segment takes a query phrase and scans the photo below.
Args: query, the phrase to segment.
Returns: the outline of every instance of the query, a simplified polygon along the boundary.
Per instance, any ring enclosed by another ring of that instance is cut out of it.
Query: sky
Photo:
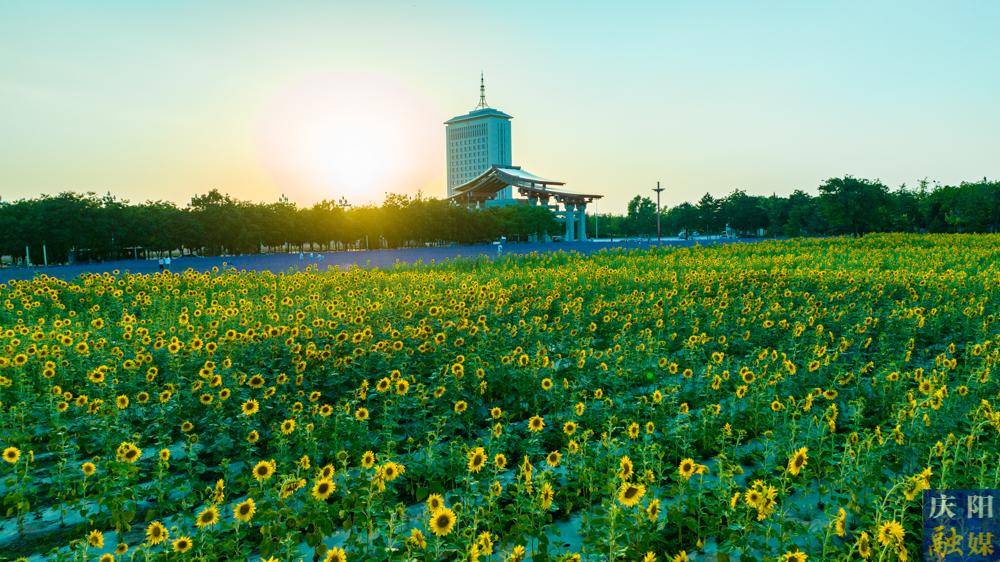
[[[445,191],[444,121],[477,105],[480,72],[484,72],[488,104],[512,115],[513,162],[538,175],[566,182],[566,190],[604,194],[600,212],[623,212],[628,200],[662,182],[664,206],[742,189],[752,194],[787,194],[798,188],[813,193],[824,179],[847,174],[880,180],[892,187],[925,179],[951,184],[1000,174],[1000,2],[771,2],[405,1],[90,1],[4,0],[0,5],[0,199],[9,200],[68,190],[110,193],[133,201],[168,200],[183,204],[214,187],[244,200],[273,201],[283,195],[300,204],[345,197],[353,203],[380,202],[386,192],[443,196]]]

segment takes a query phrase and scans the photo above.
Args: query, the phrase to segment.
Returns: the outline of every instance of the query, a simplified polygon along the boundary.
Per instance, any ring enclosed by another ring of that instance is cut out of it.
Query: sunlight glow
[[[279,190],[294,201],[308,203],[323,199],[338,199],[343,196],[353,203],[380,202],[386,192],[413,193],[431,181],[439,170],[441,157],[435,149],[440,143],[441,119],[420,94],[387,77],[368,73],[336,73],[309,78],[280,93],[266,107],[260,133],[261,160],[272,174]]]

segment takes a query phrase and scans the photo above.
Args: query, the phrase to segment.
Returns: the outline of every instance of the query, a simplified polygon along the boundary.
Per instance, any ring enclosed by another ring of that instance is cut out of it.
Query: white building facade
[[[510,115],[486,105],[483,83],[481,79],[481,93],[479,105],[467,114],[456,116],[446,122],[447,178],[447,197],[453,196],[455,188],[475,178],[493,166],[508,167],[512,165],[511,132]],[[496,200],[513,199],[512,189],[509,187],[496,195]]]

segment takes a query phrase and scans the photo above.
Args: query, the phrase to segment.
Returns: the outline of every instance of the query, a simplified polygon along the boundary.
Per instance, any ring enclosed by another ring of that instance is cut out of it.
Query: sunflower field
[[[83,276],[70,282],[44,276],[0,286],[0,559],[67,560],[539,560],[920,560],[923,490],[1000,486],[1000,306],[1000,235],[885,235],[849,239],[812,239],[642,251],[607,251],[588,256],[560,253],[373,269],[272,273],[226,271]]]

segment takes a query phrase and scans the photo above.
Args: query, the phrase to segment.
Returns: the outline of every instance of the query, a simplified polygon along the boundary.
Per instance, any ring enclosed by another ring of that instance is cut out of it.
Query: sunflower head
[[[147,542],[152,545],[160,544],[166,540],[168,536],[168,532],[165,526],[160,521],[154,521],[147,526],[146,531]]]
[[[447,507],[443,507],[431,514],[430,527],[432,532],[438,537],[446,536],[451,533],[456,521],[456,517],[453,511]]]
[[[173,551],[178,553],[182,553],[186,552],[192,548],[193,544],[191,537],[183,536],[173,541],[172,545]]]
[[[646,492],[645,486],[641,484],[627,482],[623,482],[619,488],[617,496],[618,501],[623,505],[627,507],[633,507],[639,502]]]
[[[249,522],[252,518],[256,511],[256,506],[254,501],[252,498],[248,498],[233,508],[235,518],[240,521],[245,522]]]
[[[219,520],[219,515],[217,507],[213,505],[201,511],[198,516],[196,522],[196,526],[200,528],[215,525]]]
[[[794,476],[798,475],[803,467],[805,466],[809,456],[807,454],[808,448],[804,447],[794,452],[788,462],[787,468],[788,472]]]

